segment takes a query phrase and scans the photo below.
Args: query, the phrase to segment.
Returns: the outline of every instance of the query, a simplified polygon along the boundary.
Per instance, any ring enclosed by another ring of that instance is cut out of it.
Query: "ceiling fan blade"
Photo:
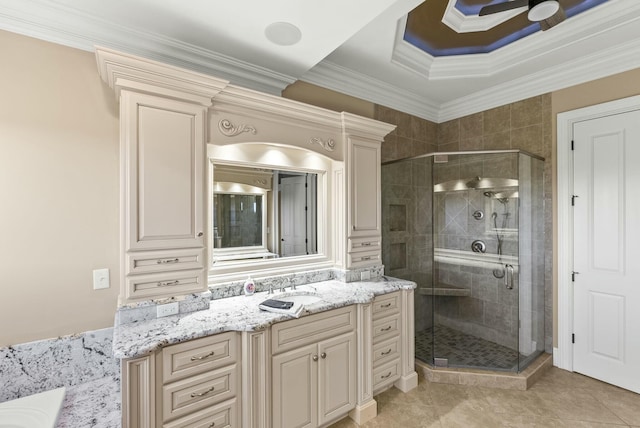
[[[528,7],[530,1],[526,0],[514,0],[510,1],[507,1],[503,3],[488,5],[482,8],[479,13],[479,16],[484,16],[490,14],[498,13],[523,7]]]
[[[561,5],[557,12],[553,15],[545,20],[539,22],[542,31],[546,31],[562,22],[566,19],[566,13]]]

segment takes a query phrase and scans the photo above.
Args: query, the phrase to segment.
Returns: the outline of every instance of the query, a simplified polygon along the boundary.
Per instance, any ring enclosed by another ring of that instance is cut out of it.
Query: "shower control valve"
[[[471,248],[473,252],[480,253],[485,253],[486,251],[486,244],[481,240],[474,240],[471,245]]]

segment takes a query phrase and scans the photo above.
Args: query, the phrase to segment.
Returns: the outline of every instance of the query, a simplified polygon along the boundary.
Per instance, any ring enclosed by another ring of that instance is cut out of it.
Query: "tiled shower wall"
[[[396,130],[386,137],[382,145],[382,158],[383,162],[439,151],[493,150],[500,149],[520,149],[541,156],[545,158],[544,209],[545,239],[544,243],[545,259],[545,351],[552,352],[552,263],[553,259],[552,228],[552,189],[551,185],[553,153],[551,149],[552,133],[551,93],[539,96],[442,123],[438,124],[381,106],[376,106],[375,119],[398,125]],[[401,191],[402,182],[398,181],[393,189],[386,192],[395,192],[398,200],[408,195],[411,190]],[[404,272],[413,274],[425,272],[421,270],[413,271],[416,262],[423,267],[427,262],[423,260],[417,262],[408,261]],[[385,252],[392,251],[388,244],[394,243],[396,251],[400,251],[401,239],[397,233],[390,243],[383,243]],[[427,240],[426,234],[415,241]],[[421,247],[412,245],[415,252]],[[407,171],[403,180],[407,180]],[[412,254],[408,247],[407,253]],[[428,244],[422,243],[423,248]]]

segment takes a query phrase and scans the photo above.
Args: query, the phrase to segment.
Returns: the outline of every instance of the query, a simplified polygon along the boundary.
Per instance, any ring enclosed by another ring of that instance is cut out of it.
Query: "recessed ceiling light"
[[[288,46],[296,44],[301,40],[302,34],[299,28],[290,23],[284,22],[276,22],[269,25],[265,28],[265,35],[272,43],[283,46]]]

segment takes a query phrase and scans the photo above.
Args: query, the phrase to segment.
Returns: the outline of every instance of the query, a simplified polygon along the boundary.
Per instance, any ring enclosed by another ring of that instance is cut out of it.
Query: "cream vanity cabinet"
[[[121,91],[121,125],[123,129],[122,150],[123,154],[124,236],[124,296],[127,301],[140,300],[191,293],[206,290],[205,210],[204,199],[205,177],[205,130],[206,108],[192,103],[128,91]]]
[[[381,161],[380,142],[361,138],[349,137],[347,147],[347,160],[349,167],[347,194],[347,228],[348,232],[347,247],[347,268],[355,268],[381,264],[381,258]]]
[[[185,428],[208,427],[230,428],[239,427],[240,415],[240,389],[241,379],[240,346],[239,333],[233,331],[168,346],[148,356],[122,361],[123,428]]]
[[[355,306],[347,307],[276,324],[272,328],[272,386],[271,390],[272,408],[272,426],[281,428],[318,427],[347,414],[356,405],[356,313]]]

